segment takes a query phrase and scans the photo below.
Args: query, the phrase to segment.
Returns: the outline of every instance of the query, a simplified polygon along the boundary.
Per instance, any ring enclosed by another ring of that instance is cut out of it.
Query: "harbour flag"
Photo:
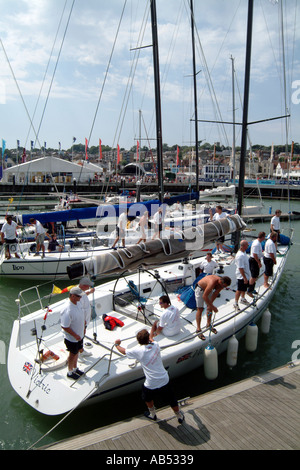
[[[137,141],[137,155],[136,160],[138,163],[139,159],[139,141]]]
[[[117,146],[117,165],[119,165],[120,161],[120,148],[118,144]]]
[[[88,141],[86,137],[85,139],[85,150],[86,160],[88,160]]]
[[[178,168],[180,164],[179,157],[179,148],[177,145],[177,159],[176,164]]]
[[[23,148],[22,159],[22,163],[26,163],[26,150],[27,149]]]
[[[99,157],[101,161],[102,159],[102,142],[100,138],[99,140]]]
[[[6,148],[6,142],[3,138],[2,141],[2,158],[3,160],[5,150]]]

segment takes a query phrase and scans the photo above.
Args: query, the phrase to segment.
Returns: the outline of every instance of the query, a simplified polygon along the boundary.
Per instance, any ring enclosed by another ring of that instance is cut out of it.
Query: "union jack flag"
[[[23,366],[23,371],[25,371],[29,376],[33,367],[33,365],[29,362],[25,362]]]

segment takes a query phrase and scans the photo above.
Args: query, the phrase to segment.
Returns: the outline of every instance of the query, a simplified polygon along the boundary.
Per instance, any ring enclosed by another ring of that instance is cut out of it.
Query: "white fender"
[[[213,380],[217,378],[218,374],[218,355],[215,347],[211,345],[209,345],[205,348],[204,353],[204,371],[205,375],[208,380]]]
[[[258,335],[258,328],[256,324],[252,322],[247,326],[245,342],[245,346],[247,351],[249,352],[253,352],[255,351],[257,347]]]
[[[262,315],[261,325],[261,329],[262,333],[267,334],[268,334],[270,330],[271,318],[271,314],[269,310],[267,308]]]
[[[228,342],[227,355],[227,365],[230,367],[234,367],[237,363],[238,351],[239,343],[234,334],[229,340]]]

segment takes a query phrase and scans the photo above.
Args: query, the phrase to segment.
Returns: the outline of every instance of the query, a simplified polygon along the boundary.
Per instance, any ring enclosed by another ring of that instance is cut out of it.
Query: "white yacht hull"
[[[274,293],[284,267],[289,247],[279,248],[283,256],[279,256],[272,280],[272,289],[263,289],[263,276],[261,275],[256,286],[258,293],[256,301],[236,312],[234,308],[235,274],[234,258],[230,255],[219,255],[215,258],[232,281],[231,289],[221,291],[221,296],[214,301],[218,311],[213,320],[214,326],[219,333],[210,335],[206,328],[206,315],[203,315],[201,327],[206,337],[205,341],[201,340],[196,333],[195,311],[185,306],[176,292],[176,287],[191,284],[196,276],[200,258],[181,263],[176,263],[159,268],[154,273],[146,270],[133,274],[124,273],[117,281],[111,281],[96,287],[92,304],[96,313],[96,318],[87,328],[84,347],[92,353],[80,367],[85,373],[77,382],[67,378],[66,354],[60,323],[60,314],[64,300],[52,304],[45,320],[46,307],[23,317],[20,310],[20,318],[14,322],[8,354],[8,374],[12,386],[25,402],[41,413],[49,415],[59,415],[86,404],[122,396],[133,391],[140,389],[144,378],[141,366],[121,355],[114,347],[115,340],[121,338],[123,347],[128,348],[136,345],[136,333],[143,328],[150,328],[148,321],[152,322],[162,314],[157,300],[164,292],[164,287],[169,293],[171,303],[180,309],[182,328],[178,335],[168,338],[161,334],[156,338],[160,345],[164,364],[171,378],[178,377],[202,365],[204,356],[204,351],[210,342],[217,349],[218,355],[226,350],[228,341],[234,333],[238,339],[244,335],[248,324],[253,321],[257,322]],[[124,322],[124,326],[111,331],[104,328],[103,313],[115,317]],[[38,344],[43,351],[51,350],[61,358],[57,361],[39,363]],[[132,294],[129,288],[128,280],[132,280],[139,288],[140,299],[127,300]],[[146,324],[142,311],[148,319]]]

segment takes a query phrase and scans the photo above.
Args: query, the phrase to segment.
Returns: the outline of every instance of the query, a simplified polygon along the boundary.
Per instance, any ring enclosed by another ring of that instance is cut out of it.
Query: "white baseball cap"
[[[77,287],[72,287],[74,288],[70,289],[70,292],[69,290],[70,294],[75,295],[81,296],[80,297],[84,295],[84,291],[82,291],[79,287],[75,286]]]
[[[79,285],[84,285],[93,286],[93,282],[87,277],[84,277],[80,280]]]

